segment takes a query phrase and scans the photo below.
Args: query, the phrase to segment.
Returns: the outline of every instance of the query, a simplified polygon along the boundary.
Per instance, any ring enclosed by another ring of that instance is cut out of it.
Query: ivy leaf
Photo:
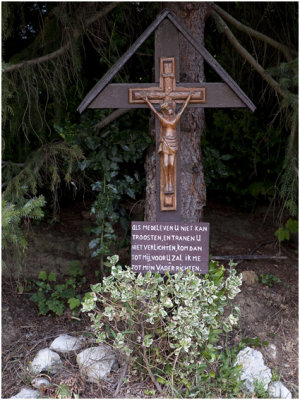
[[[89,135],[86,139],[86,143],[88,147],[91,150],[96,150],[94,149],[98,149],[96,148],[100,146],[100,144],[97,138],[91,137]]]
[[[290,233],[296,234],[298,231],[298,221],[296,220],[288,219],[288,220],[285,225],[287,229],[288,229]]]
[[[63,303],[61,301],[57,300],[48,300],[46,303],[46,304],[51,312],[52,311],[59,316],[61,316],[63,314],[65,307]]]
[[[52,282],[55,282],[56,280],[56,274],[52,272],[51,272],[48,277],[48,280]]]
[[[75,297],[71,298],[68,300],[69,308],[72,310],[80,306],[81,302],[78,298],[73,298]]]
[[[289,240],[290,238],[290,233],[288,229],[281,227],[273,234],[278,238],[279,242],[281,242],[285,240]]]
[[[90,240],[89,247],[91,249],[95,248],[98,244],[99,244],[100,240],[99,238],[97,238],[93,239],[91,242]]]
[[[127,191],[128,196],[132,198],[133,199],[135,199],[135,195],[134,191],[130,188],[128,188]]]
[[[45,281],[47,280],[47,275],[46,271],[40,271],[39,276],[38,274],[38,279]]]

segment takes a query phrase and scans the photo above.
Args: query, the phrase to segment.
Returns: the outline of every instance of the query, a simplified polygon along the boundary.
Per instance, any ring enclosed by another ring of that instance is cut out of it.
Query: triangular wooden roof
[[[173,24],[196,50],[199,52],[204,59],[232,90],[247,107],[252,111],[254,111],[256,107],[239,86],[215,59],[188,31],[181,23],[172,11],[168,9],[164,9],[144,32],[113,66],[112,66],[102,78],[90,91],[85,97],[77,109],[81,114],[99,94],[106,86],[122,67],[144,42],[162,22],[167,17]]]

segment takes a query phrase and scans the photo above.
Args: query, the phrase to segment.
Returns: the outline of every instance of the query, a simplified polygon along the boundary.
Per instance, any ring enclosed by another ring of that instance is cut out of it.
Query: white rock
[[[36,390],[25,388],[24,388],[16,395],[11,397],[12,399],[16,398],[25,399],[32,399],[39,398],[40,396],[40,392]]]
[[[242,274],[242,281],[247,284],[250,285],[254,284],[258,282],[258,278],[257,274],[253,271],[251,270],[247,270],[249,271],[243,271]]]
[[[55,351],[64,353],[67,352],[79,350],[82,346],[84,342],[84,338],[82,337],[75,337],[65,334],[58,336],[55,340],[54,340],[50,346],[50,349]]]
[[[36,375],[41,372],[44,371],[48,372],[53,374],[57,372],[60,367],[62,366],[62,362],[59,355],[53,351],[47,348],[46,348],[39,351],[34,359],[31,364],[30,368],[30,372]]]
[[[38,389],[43,388],[41,387],[46,387],[50,386],[50,382],[46,378],[38,377],[34,379],[33,379],[31,383],[32,386]]]
[[[87,376],[90,382],[98,383],[98,381],[105,378],[117,364],[116,356],[109,346],[101,345],[97,347],[88,348],[77,355],[77,362],[79,366],[80,370],[83,375]]]
[[[244,381],[244,388],[253,394],[255,388],[255,384],[259,383],[263,385],[264,389],[267,390],[272,376],[270,368],[265,366],[263,358],[262,353],[249,347],[244,348],[246,349],[241,350],[237,356],[236,364],[240,364],[242,366],[240,379]]]
[[[291,393],[281,382],[277,381],[276,382],[272,382],[269,387],[269,393],[270,397],[275,398],[286,399],[290,399],[292,398],[292,394]]]
[[[271,358],[275,360],[277,357],[277,349],[275,345],[274,344],[270,344],[267,348],[266,350],[268,350],[268,353]]]

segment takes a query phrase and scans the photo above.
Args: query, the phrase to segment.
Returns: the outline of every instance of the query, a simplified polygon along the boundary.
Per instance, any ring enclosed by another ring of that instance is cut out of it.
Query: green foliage
[[[274,194],[274,183],[282,167],[282,160],[278,161],[284,151],[284,146],[280,129],[275,129],[272,125],[266,126],[263,120],[256,115],[243,110],[227,111],[219,110],[208,116],[208,126],[202,142],[203,147],[205,175],[208,189],[213,195],[222,196],[222,200],[246,208],[261,200],[270,201]]]
[[[276,66],[268,69],[269,74],[274,77],[277,78],[280,85],[286,92],[287,96],[282,102],[283,107],[287,108],[291,106],[292,112],[290,123],[298,118],[298,57],[288,62],[283,62]]]
[[[234,379],[233,372],[226,371],[225,359],[220,356],[218,341],[221,333],[230,331],[238,322],[238,308],[234,307],[228,316],[224,316],[224,308],[236,295],[242,282],[241,275],[236,275],[236,271],[231,269],[225,279],[225,269],[216,262],[210,261],[210,272],[202,278],[192,272],[160,275],[149,272],[145,275],[137,275],[129,268],[122,269],[118,263],[118,255],[109,258],[111,266],[111,275],[104,278],[102,283],[91,286],[92,292],[85,295],[82,311],[88,312],[99,342],[106,342],[118,349],[128,360],[133,370],[150,375],[151,379],[163,385],[163,394],[190,397],[197,397],[205,380],[209,379],[215,383],[226,375],[229,380]],[[212,369],[212,365],[218,361],[223,369],[217,374]]]
[[[222,137],[224,131],[222,123],[218,124],[219,135],[215,136],[215,126],[211,131],[211,121],[207,118],[208,134],[205,138],[208,142],[208,146],[219,150],[219,154],[231,154],[234,158],[225,164],[230,176],[215,180],[214,184],[209,186],[207,190],[232,203],[232,198],[238,204],[247,208],[259,201],[272,201],[273,206],[280,206],[280,214],[287,209],[292,217],[297,215],[298,193],[298,126],[298,58],[298,26],[297,21],[298,9],[294,3],[278,3],[274,6],[266,2],[250,3],[227,2],[219,6],[247,27],[252,28],[275,40],[288,51],[284,55],[279,46],[269,46],[265,40],[260,40],[238,29],[226,19],[226,21],[239,42],[249,53],[254,54],[257,62],[265,69],[266,75],[276,81],[283,95],[276,95],[274,90],[243,57],[237,57],[236,49],[227,39],[222,30],[215,20],[207,20],[205,41],[206,47],[229,73],[245,92],[257,107],[257,111],[249,117],[250,125],[238,131],[240,136],[236,135],[236,120],[232,117],[233,135]],[[207,68],[206,73],[207,81],[216,81],[218,75]],[[241,123],[245,125],[246,120],[240,112]],[[233,115],[232,111],[222,111],[229,114],[229,121]],[[261,16],[258,23],[257,15]],[[249,138],[248,134],[252,135],[253,139]],[[232,152],[227,148],[232,146]],[[279,29],[273,30],[274,25]],[[228,147],[224,146],[226,140]],[[209,168],[206,173],[210,174]],[[263,131],[266,135],[262,136]]]
[[[57,190],[63,178],[66,184],[70,184],[72,171],[76,163],[83,157],[81,149],[77,145],[70,146],[63,142],[56,142],[41,146],[39,149],[33,152],[24,164],[17,165],[8,161],[4,162],[3,176],[5,189],[3,193],[4,198],[8,201],[13,201],[23,205],[29,195],[36,195],[38,191],[45,186],[50,189],[53,194],[55,200],[57,200]]]
[[[91,186],[96,198],[91,209],[91,214],[95,216],[95,227],[91,228],[90,232],[94,237],[90,242],[89,246],[92,251],[92,257],[100,257],[100,275],[103,276],[104,272],[103,256],[110,254],[110,249],[116,242],[115,225],[118,221],[126,234],[129,228],[129,221],[127,213],[121,202],[128,198],[133,200],[143,192],[145,181],[140,172],[141,167],[140,163],[151,140],[148,133],[147,122],[147,117],[144,113],[140,113],[140,118],[133,123],[132,116],[128,115],[123,116],[121,121],[116,121],[103,131],[97,132],[94,127],[97,122],[105,117],[107,112],[102,111],[93,114],[93,119],[87,114],[79,125],[68,123],[63,127],[56,126],[56,130],[68,144],[79,144],[87,157],[79,164],[79,169],[94,182]],[[119,246],[123,245],[122,241]]]
[[[276,67],[270,69],[269,73],[277,78],[282,88],[286,91],[287,95],[282,101],[282,107],[286,112],[287,125],[289,125],[291,132],[286,148],[286,152],[281,173],[279,175],[276,185],[276,194],[281,201],[281,208],[287,210],[291,216],[295,217],[298,212],[298,140],[297,142],[298,134],[298,59],[291,60],[293,61],[280,64]],[[288,232],[281,232],[279,235],[288,240]]]
[[[264,285],[269,286],[267,287],[272,287],[276,284],[281,282],[280,278],[272,274],[260,274],[260,282]]]
[[[207,187],[211,188],[219,181],[230,176],[230,172],[226,162],[232,159],[232,156],[229,154],[225,154],[221,155],[218,149],[211,147],[209,145],[204,147],[205,171],[205,180]]]
[[[284,167],[279,177],[278,182],[276,185],[277,191],[277,195],[281,201],[281,205],[282,209],[286,209],[292,217],[296,217],[298,213],[298,184],[297,161],[297,157],[295,156],[293,157],[287,157],[284,164]]]
[[[62,385],[54,385],[57,386],[56,391],[55,389],[55,394],[58,399],[65,399],[72,398],[72,393],[69,387],[65,384],[60,384]]]
[[[8,203],[5,199],[2,199],[2,249],[7,248],[10,244],[14,249],[25,250],[27,243],[21,228],[20,225],[23,219],[32,219],[36,220],[42,218],[43,214],[42,207],[44,207],[46,202],[43,196],[38,196],[40,197],[35,197],[29,200],[24,204],[20,206],[12,203]]]
[[[160,4],[156,2],[121,3],[105,17],[89,25],[87,21],[107,6],[100,2],[3,2],[2,7],[3,54],[2,106],[3,160],[13,162],[4,168],[3,179],[6,184],[21,172],[19,164],[27,160],[41,147],[57,140],[58,132],[52,127],[61,126],[67,121],[78,125],[79,116],[76,110],[83,97],[119,58],[152,21],[160,10]],[[236,57],[236,51],[216,29],[215,25],[208,18],[206,26],[206,47],[238,83],[258,107],[260,112],[248,117],[242,112],[236,111],[237,119],[230,110],[227,118],[216,114],[220,120],[213,126],[208,118],[208,130],[204,140],[206,174],[209,191],[225,200],[247,207],[257,201],[269,199],[274,193],[274,183],[280,174],[276,191],[283,201],[283,205],[295,216],[297,212],[297,178],[295,170],[297,155],[287,151],[286,168],[282,169],[288,129],[297,119],[297,82],[298,70],[296,57],[298,30],[296,14],[298,10],[295,2],[271,4],[267,2],[245,3],[226,2],[222,7],[246,25],[259,30],[290,48],[291,61],[285,62],[279,50],[253,38],[250,45],[248,34],[237,32],[245,47],[249,46],[268,73],[274,77],[288,94],[285,103],[279,104],[277,97],[267,90],[266,85],[241,57]],[[53,165],[54,157],[49,164],[39,153],[43,166],[52,165],[42,171],[38,165],[32,165],[16,181],[9,201],[16,202],[15,196],[25,185],[34,187],[44,182],[46,187],[55,191],[64,179],[60,167],[63,160],[59,157],[59,168]],[[115,77],[113,81],[148,82],[152,79],[153,34],[128,61]],[[215,81],[217,76],[207,68],[206,75],[208,81]],[[93,182],[104,182],[103,176],[96,178],[96,169]],[[297,149],[297,133],[290,147]],[[13,71],[8,68],[17,63],[21,63],[19,68]],[[41,172],[41,179],[30,174],[37,170]],[[136,113],[132,126],[138,124],[139,118]],[[62,156],[67,163],[69,155]],[[257,15],[261,16],[258,27]],[[59,56],[52,59],[53,52]],[[32,63],[25,63],[29,60],[37,61]],[[276,30],[269,27],[280,27]],[[238,125],[237,118],[242,120]],[[57,205],[57,197],[53,200]]]
[[[240,398],[244,392],[242,382],[239,377],[241,368],[239,365],[235,365],[236,357],[238,351],[236,347],[231,349],[227,347],[226,349],[220,351],[217,362],[216,362],[212,371],[208,372],[203,371],[199,378],[198,386],[185,397],[191,397],[195,395],[202,398]]]
[[[145,24],[150,23],[158,10],[158,5],[146,6],[134,3],[124,3],[109,13],[109,18],[99,18],[98,22],[90,23],[91,18],[101,14],[108,5],[104,3],[53,3],[9,2],[3,5],[3,87],[3,134],[6,144],[6,158],[14,160],[26,150],[35,150],[40,143],[52,142],[55,138],[55,133],[52,128],[54,124],[62,125],[66,119],[78,121],[77,107],[84,95],[140,34],[144,31]],[[152,65],[147,57],[139,56],[139,62],[131,59],[118,75],[119,81],[129,78],[137,81],[137,71],[142,67],[143,75],[151,74]],[[150,46],[142,46],[141,50],[149,53]],[[8,69],[19,63],[19,67],[14,70]],[[10,118],[7,109],[12,111],[14,118]],[[37,62],[25,63],[33,59]],[[29,142],[24,145],[24,139]]]
[[[257,378],[254,382],[254,388],[253,392],[257,398],[261,398],[266,399],[270,398],[268,391],[268,390],[265,389],[265,382],[262,381],[258,379]]]
[[[283,242],[285,240],[290,240],[290,235],[298,233],[298,220],[288,219],[284,227],[281,227],[276,230],[274,234],[277,238],[279,242]]]
[[[243,338],[239,345],[239,348],[240,350],[246,347],[246,346],[257,347],[267,346],[270,344],[266,341],[261,341],[260,337],[251,338],[247,337],[245,338]]]
[[[56,280],[56,276],[52,271],[48,274],[44,271],[40,271],[37,280],[32,280],[36,288],[37,286],[37,292],[30,297],[30,300],[36,303],[39,311],[39,315],[45,315],[51,312],[61,317],[67,306],[71,310],[75,312],[81,304],[82,299],[77,290],[86,282],[86,278],[83,276],[83,272],[77,261],[73,261],[68,269],[68,274],[69,278],[63,283],[59,284],[55,284]]]

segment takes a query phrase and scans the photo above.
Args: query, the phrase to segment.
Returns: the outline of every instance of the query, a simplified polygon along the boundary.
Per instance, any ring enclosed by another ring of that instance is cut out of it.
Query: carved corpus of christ
[[[176,161],[178,149],[178,141],[176,129],[182,114],[186,108],[191,103],[206,103],[206,93],[205,88],[177,86],[176,84],[175,61],[175,57],[160,57],[160,64],[159,86],[144,88],[129,88],[129,104],[139,104],[146,103],[159,120],[160,124],[160,134],[158,151],[160,155],[160,171],[159,175],[160,197],[160,211],[177,211],[177,172]],[[176,114],[176,106],[180,104],[182,107]],[[159,104],[159,109],[155,108]]]
[[[161,155],[162,160],[161,164],[163,171],[163,197],[162,201],[165,208],[174,207],[174,196],[176,188],[176,174],[175,172],[176,154],[178,150],[178,141],[176,127],[184,111],[190,102],[192,96],[191,92],[188,96],[184,104],[176,115],[176,103],[166,95],[165,101],[160,105],[160,113],[149,100],[145,92],[141,92],[142,97],[159,120],[161,125],[161,134],[159,147],[158,151]]]

